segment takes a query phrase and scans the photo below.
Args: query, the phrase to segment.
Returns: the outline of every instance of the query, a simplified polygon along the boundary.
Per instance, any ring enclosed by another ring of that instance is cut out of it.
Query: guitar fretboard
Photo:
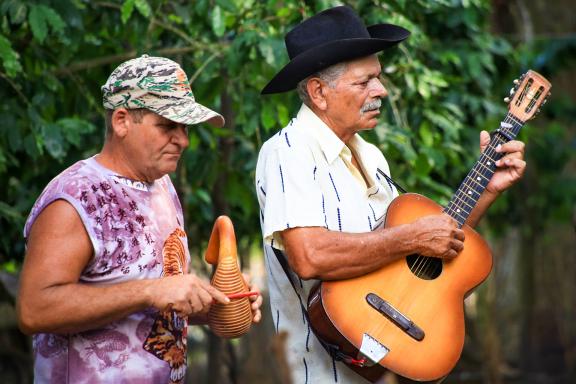
[[[448,214],[458,222],[460,228],[463,226],[485,189],[493,175],[496,169],[495,162],[502,157],[501,153],[496,152],[496,147],[509,141],[515,138],[524,124],[524,123],[508,113],[505,119],[501,122],[500,126],[492,135],[490,143],[475,164],[472,169],[464,179],[450,201],[444,209],[444,212]]]

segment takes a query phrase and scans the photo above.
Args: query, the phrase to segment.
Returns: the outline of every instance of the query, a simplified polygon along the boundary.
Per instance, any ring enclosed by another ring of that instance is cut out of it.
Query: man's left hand
[[[499,194],[517,182],[524,174],[526,166],[524,159],[524,154],[525,146],[522,141],[512,140],[497,147],[495,151],[502,153],[503,157],[495,163],[497,167],[493,176],[486,188],[486,191],[495,195]],[[480,132],[480,149],[482,153],[487,147],[490,141],[490,134],[486,131]]]

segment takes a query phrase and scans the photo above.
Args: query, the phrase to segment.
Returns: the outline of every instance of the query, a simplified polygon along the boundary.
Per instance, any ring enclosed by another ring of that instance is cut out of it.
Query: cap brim
[[[278,72],[270,82],[262,89],[261,94],[269,94],[285,92],[296,88],[298,82],[313,74],[334,64],[351,60],[373,54],[396,45],[407,38],[411,34],[407,29],[391,24],[378,24],[367,28],[372,38],[357,38],[334,41],[324,44],[304,52],[294,58]]]
[[[184,100],[177,105],[173,104],[169,107],[163,107],[157,108],[153,105],[147,104],[146,108],[166,118],[175,122],[187,125],[193,125],[206,122],[215,126],[220,127],[224,126],[225,120],[222,115],[190,99],[188,100]]]

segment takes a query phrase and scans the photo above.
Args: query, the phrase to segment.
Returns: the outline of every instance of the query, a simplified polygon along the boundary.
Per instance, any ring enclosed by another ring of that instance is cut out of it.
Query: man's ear
[[[322,80],[318,78],[314,77],[309,79],[306,86],[309,96],[311,102],[318,110],[324,111],[327,109],[326,90],[326,86]]]
[[[132,117],[129,113],[125,108],[119,108],[114,111],[111,119],[112,129],[115,135],[121,138],[125,137],[129,131],[132,124],[133,124]]]

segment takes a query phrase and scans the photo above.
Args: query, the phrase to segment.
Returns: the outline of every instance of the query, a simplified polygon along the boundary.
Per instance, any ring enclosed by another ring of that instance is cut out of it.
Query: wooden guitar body
[[[486,242],[470,227],[464,226],[465,238],[464,249],[455,259],[448,261],[420,256],[410,263],[408,258],[401,259],[379,270],[360,277],[346,280],[322,282],[315,294],[310,295],[309,308],[312,328],[318,336],[328,343],[343,346],[342,337],[349,343],[347,347],[349,353],[361,351],[364,333],[375,339],[389,351],[378,363],[402,376],[419,381],[435,380],[448,374],[457,362],[462,351],[465,335],[463,301],[466,294],[483,281],[489,274],[492,264],[491,252]],[[405,194],[395,199],[388,208],[385,226],[391,227],[412,222],[421,217],[441,213],[443,208],[429,199],[417,194]],[[367,294],[373,294],[384,300],[423,331],[424,337],[418,341],[398,325],[367,302]],[[316,325],[314,319],[328,318],[333,326],[326,327],[326,322],[320,320]],[[362,368],[357,371],[361,374]]]

